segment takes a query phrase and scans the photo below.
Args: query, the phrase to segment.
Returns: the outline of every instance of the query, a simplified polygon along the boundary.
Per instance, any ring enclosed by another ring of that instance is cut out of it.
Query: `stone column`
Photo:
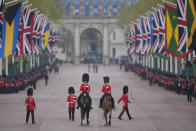
[[[2,58],[0,58],[0,77],[2,74]]]
[[[178,74],[178,60],[176,56],[175,59],[175,74]]]
[[[6,56],[6,68],[5,71],[7,77],[8,75],[8,56]]]
[[[108,32],[108,27],[107,23],[104,23],[104,31],[103,46],[103,64],[108,65],[109,63],[109,44],[108,37],[109,39]]]
[[[169,65],[168,61],[170,61],[168,59],[170,58],[166,59],[166,70],[165,68],[166,72],[169,72],[168,63]]]
[[[161,62],[161,70],[164,71],[164,59],[162,57]]]
[[[157,61],[159,61],[157,63],[159,71],[160,70],[160,66],[161,68],[160,63],[160,57],[157,57]]]
[[[170,72],[173,73],[173,59],[171,55],[170,56]]]
[[[76,22],[75,29],[74,44],[74,63],[75,65],[79,65],[80,63],[80,37],[79,28],[79,24],[77,23]]]
[[[33,66],[32,60],[32,56],[31,54],[29,59],[30,63],[30,70],[31,70]]]

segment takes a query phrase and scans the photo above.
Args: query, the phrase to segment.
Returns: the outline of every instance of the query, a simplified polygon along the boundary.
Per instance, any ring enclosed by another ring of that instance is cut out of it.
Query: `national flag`
[[[137,23],[136,32],[136,46],[135,50],[136,48],[135,53],[140,54],[141,54],[141,50],[143,47],[143,38],[142,40],[143,37],[141,23],[142,22],[138,19]]]
[[[154,15],[153,14],[149,14],[149,18],[148,18],[150,29],[150,44],[151,42],[150,50],[149,54],[151,55],[153,51],[154,41],[153,33],[154,31],[154,25],[153,27],[154,23]]]
[[[123,7],[124,7],[126,0],[120,0],[120,6]]]
[[[118,14],[118,1],[116,0],[112,0],[112,14],[113,16],[117,16]]]
[[[161,7],[160,9],[159,7],[159,10],[157,14],[158,14],[159,22],[159,44],[158,53],[163,55],[165,51],[165,41],[166,43],[165,39],[166,41],[165,36],[165,9]]]
[[[50,23],[48,22],[45,27],[44,32],[45,36],[44,47],[45,49],[48,45],[48,41],[50,32]]]
[[[94,16],[98,16],[99,14],[98,5],[99,7],[99,1],[97,0],[93,0],[93,6],[94,10],[93,8],[93,14]]]
[[[187,48],[186,47],[188,39],[188,16],[187,12],[188,14],[187,9],[187,0],[178,0],[177,3],[177,10],[178,22],[179,38],[179,42],[177,50],[180,51],[187,52]]]
[[[153,19],[154,17],[153,22],[153,40],[154,44],[153,42],[153,48],[152,46],[151,52],[156,53],[158,53],[159,41],[159,21],[157,13],[158,13],[156,9],[153,14],[154,15]]]
[[[80,0],[75,0],[75,15],[78,16],[80,15]]]
[[[188,0],[187,10],[188,14],[188,38],[187,47],[188,49],[196,51],[196,37],[195,39],[196,35],[196,1],[194,0]]]
[[[130,6],[133,6],[136,1],[137,0],[130,0]]]
[[[146,55],[149,55],[150,54],[151,46],[151,35],[152,33],[153,35],[153,31],[151,34],[151,24],[150,21],[151,23],[150,19],[150,15],[148,15],[146,20],[145,23],[145,24],[147,28],[147,42],[148,46],[147,47]]]
[[[0,55],[1,58],[5,56],[8,56],[14,54],[15,51],[19,33],[19,28],[21,13],[21,6],[22,6],[21,2],[7,8],[6,12],[5,12],[3,20],[2,35],[2,49]]]
[[[66,10],[66,15],[69,16],[70,14],[70,0],[66,0],[65,2]]]
[[[30,44],[31,30],[32,30],[31,27],[31,19],[32,15],[29,14],[31,14],[30,12],[30,8],[28,7],[24,7],[27,5],[23,5],[24,9],[23,7],[22,17],[21,15],[20,31],[20,55],[31,55],[32,51],[31,42]]]
[[[166,40],[165,49],[168,55],[172,54],[170,55],[181,58],[184,58],[185,55],[181,52],[177,50],[179,37],[179,33],[177,32],[179,32],[178,28],[177,13],[177,9],[166,4],[165,3],[166,19]]]
[[[146,18],[142,18],[141,21],[142,28],[143,38],[143,47],[141,53],[142,55],[146,55],[147,47],[148,49],[147,35],[147,31]]]
[[[108,0],[102,0],[103,10],[103,16],[107,16],[108,14]]]
[[[135,34],[136,36],[135,27],[137,25],[133,24],[130,29],[130,36],[132,41],[130,45],[130,48],[129,53],[132,54],[135,52],[135,44],[136,38]]]
[[[90,0],[85,0],[84,5],[85,11],[84,15],[85,13],[85,16],[89,16],[90,14]]]
[[[1,55],[2,50],[3,52],[2,48],[3,50],[2,45],[2,38],[1,40],[2,36],[2,32],[3,20],[3,10],[4,4],[4,0],[2,0],[0,4],[0,57]]]

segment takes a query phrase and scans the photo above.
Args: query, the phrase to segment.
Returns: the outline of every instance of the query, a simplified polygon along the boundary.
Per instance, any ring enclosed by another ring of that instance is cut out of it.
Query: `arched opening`
[[[81,33],[80,38],[80,53],[81,63],[92,63],[94,62],[98,63],[102,63],[102,35],[99,30],[93,28],[89,28],[85,30]]]

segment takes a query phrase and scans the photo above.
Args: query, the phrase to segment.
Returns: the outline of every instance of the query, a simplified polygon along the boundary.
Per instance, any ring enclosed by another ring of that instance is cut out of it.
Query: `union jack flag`
[[[179,51],[186,52],[188,51],[186,47],[187,42],[188,38],[188,16],[187,12],[188,14],[187,9],[187,0],[177,0],[177,7],[178,23],[179,37],[179,41],[177,50]]]
[[[137,38],[136,44],[136,48],[135,53],[141,54],[141,50],[143,46],[143,40],[142,31],[141,22],[142,21],[138,20],[136,30],[136,40]]]
[[[142,18],[141,21],[142,28],[143,38],[143,47],[141,53],[143,55],[145,55],[145,51],[146,52],[148,47],[147,38],[147,28],[145,22],[146,22],[146,18]]]
[[[136,25],[134,24],[133,24],[130,29],[130,33],[132,41],[132,45],[131,43],[129,53],[132,54],[134,53],[135,49],[136,33],[135,30]]]
[[[5,0],[1,1],[0,6],[0,52],[2,52],[3,48],[2,50],[2,38],[1,40],[2,36],[2,32],[3,18],[3,12],[2,12],[4,5],[4,1]],[[0,54],[1,57],[1,53]]]
[[[156,53],[158,52],[159,42],[159,21],[157,13],[159,12],[155,11],[154,10],[154,14],[152,15],[154,15],[153,30],[153,39],[154,43],[152,49],[153,52]]]
[[[25,5],[23,5],[22,12],[23,10],[21,17],[20,32],[20,55],[31,55],[32,50],[30,42],[31,28],[31,22],[30,13],[30,9],[29,7],[25,7]]]
[[[150,16],[148,15],[146,20],[145,23],[145,24],[147,28],[147,41],[148,45],[146,53],[146,55],[149,55],[151,48],[151,27],[150,20]]]
[[[166,40],[165,33],[165,12],[164,8],[159,8],[159,10],[157,14],[158,15],[159,23],[159,44],[158,53],[163,54],[165,53],[164,46],[165,48],[165,38]]]

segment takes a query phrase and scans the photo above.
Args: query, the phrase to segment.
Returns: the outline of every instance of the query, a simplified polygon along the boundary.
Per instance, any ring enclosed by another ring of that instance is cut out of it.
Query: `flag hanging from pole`
[[[15,51],[19,33],[19,28],[21,13],[21,6],[22,6],[21,2],[7,8],[7,9],[4,16],[3,20],[2,35],[2,50],[0,56],[1,58],[5,56],[8,56],[14,54]]]
[[[103,16],[107,16],[108,14],[108,0],[102,0],[103,10]]]
[[[90,7],[89,3],[90,5],[90,0],[85,0],[84,4],[85,8],[84,6],[85,10],[85,16],[89,16],[90,14],[90,9],[89,5]]]
[[[75,0],[75,15],[78,16],[80,15],[80,0]]]
[[[193,50],[196,51],[196,37],[195,39],[196,35],[196,1],[194,0],[188,0],[187,10],[188,14],[188,38],[187,47],[189,50]]]
[[[66,15],[69,16],[70,14],[70,0],[66,0],[65,4],[66,8]]]
[[[177,50],[179,37],[178,23],[177,18],[177,9],[166,4],[165,3],[166,19],[166,40],[165,49],[168,55],[170,55],[171,53],[171,55],[176,57],[183,58],[185,57],[184,53]]]
[[[98,6],[99,6],[98,0],[93,0],[93,6],[94,10],[93,8],[93,14],[94,16],[98,16],[99,14]]]
[[[187,52],[187,48],[186,47],[188,39],[188,19],[187,12],[188,14],[187,9],[187,0],[178,0],[177,3],[177,11],[178,21],[179,37],[179,42],[177,50],[180,51]]]
[[[113,16],[117,16],[118,14],[118,1],[116,0],[112,0],[112,14]]]

